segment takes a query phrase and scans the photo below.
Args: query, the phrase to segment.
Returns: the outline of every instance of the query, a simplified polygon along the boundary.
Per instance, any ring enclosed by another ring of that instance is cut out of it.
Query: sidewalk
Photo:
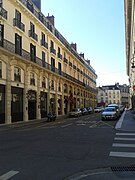
[[[0,127],[15,127],[13,126],[17,127],[15,126],[21,126],[19,125],[24,126],[35,124],[46,123],[47,123],[47,117],[40,119],[35,119],[27,121],[22,121],[14,122],[10,124],[0,124]],[[66,119],[69,117],[66,115],[60,115],[58,116],[57,116],[56,120],[61,120]]]
[[[129,131],[135,131],[135,111],[133,110],[125,110],[121,117],[117,123],[115,127],[116,130]]]

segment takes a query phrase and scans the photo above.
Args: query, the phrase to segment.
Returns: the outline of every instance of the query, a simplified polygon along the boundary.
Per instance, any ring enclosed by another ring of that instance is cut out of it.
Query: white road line
[[[19,171],[14,171],[12,170],[6,173],[1,176],[0,175],[0,180],[7,180],[15,175],[19,173]]]
[[[110,152],[109,156],[120,157],[126,157],[131,158],[135,158],[135,153],[133,152]]]
[[[123,136],[127,135],[128,136],[135,136],[135,133],[116,133],[116,135]]]
[[[61,126],[62,128],[67,127],[73,124],[74,123],[69,123],[71,124],[68,124]]]
[[[117,123],[115,127],[116,129],[120,129],[122,125],[124,119],[125,113],[126,112],[125,110]]]
[[[123,138],[115,137],[114,140],[129,141],[135,141],[135,138]]]
[[[117,143],[113,143],[112,146],[115,147],[135,147],[135,144],[125,144]]]

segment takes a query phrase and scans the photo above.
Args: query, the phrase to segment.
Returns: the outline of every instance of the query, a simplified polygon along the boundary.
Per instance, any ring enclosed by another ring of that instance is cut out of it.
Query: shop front
[[[11,87],[11,92],[12,96],[11,103],[11,116],[12,122],[23,121],[23,89],[21,88],[15,87]]]
[[[43,92],[40,92],[40,106],[41,114],[41,118],[43,118],[47,116],[47,93]]]
[[[36,99],[37,95],[36,91],[32,90],[29,90],[28,93],[28,98],[27,96],[28,100],[28,119],[31,120],[36,119],[36,110],[37,112],[36,107],[37,103]]]
[[[0,124],[5,123],[5,85],[0,85]]]

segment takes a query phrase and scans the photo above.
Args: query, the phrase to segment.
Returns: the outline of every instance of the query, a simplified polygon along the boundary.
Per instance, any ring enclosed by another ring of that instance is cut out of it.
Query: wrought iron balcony
[[[53,73],[55,73],[59,75],[59,69],[55,67],[52,68],[52,67],[49,63],[45,62],[43,63],[42,59],[41,59],[37,57],[35,57],[35,61],[33,62],[31,61],[31,57],[29,52],[28,52],[23,49],[22,50],[22,54],[21,58],[23,58],[25,62],[26,60],[29,61],[31,63],[35,63],[42,67],[43,67],[48,70],[53,71]],[[61,72],[61,77],[63,77],[80,85],[84,87],[92,92],[96,92],[97,94],[97,90],[96,89],[85,84],[81,81],[80,81],[77,79],[62,71]],[[10,53],[15,54],[15,44],[12,43],[4,39],[3,44],[3,48],[10,52]],[[95,81],[91,79],[92,82],[96,82]],[[32,82],[33,81],[34,83],[34,80],[30,81]]]
[[[6,19],[7,19],[7,11],[2,7],[0,7],[0,16],[1,16]]]
[[[61,59],[62,61],[62,55],[59,53],[57,53],[57,57]]]
[[[29,37],[31,37],[35,40],[38,41],[38,35],[34,32],[31,30],[29,30]]]
[[[13,20],[13,26],[15,26],[22,30],[24,33],[25,31],[25,25],[17,19],[15,17]]]
[[[55,56],[56,54],[56,50],[52,47],[50,47],[50,52],[54,54]]]
[[[48,43],[46,42],[42,39],[41,40],[41,46],[44,46],[47,50],[48,48]]]

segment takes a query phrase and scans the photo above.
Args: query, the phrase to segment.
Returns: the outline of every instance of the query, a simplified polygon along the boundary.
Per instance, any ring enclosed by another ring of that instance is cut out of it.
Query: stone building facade
[[[46,117],[47,113],[50,111],[55,112],[57,116],[66,114],[74,108],[77,107],[95,106],[97,92],[96,89],[96,82],[97,76],[94,69],[92,67],[77,51],[77,44],[69,44],[67,40],[62,36],[52,23],[54,20],[54,16],[45,17],[41,11],[29,0],[1,0],[0,3],[0,73],[0,123],[5,123],[9,124],[18,121],[27,121],[33,119],[38,119]]]

